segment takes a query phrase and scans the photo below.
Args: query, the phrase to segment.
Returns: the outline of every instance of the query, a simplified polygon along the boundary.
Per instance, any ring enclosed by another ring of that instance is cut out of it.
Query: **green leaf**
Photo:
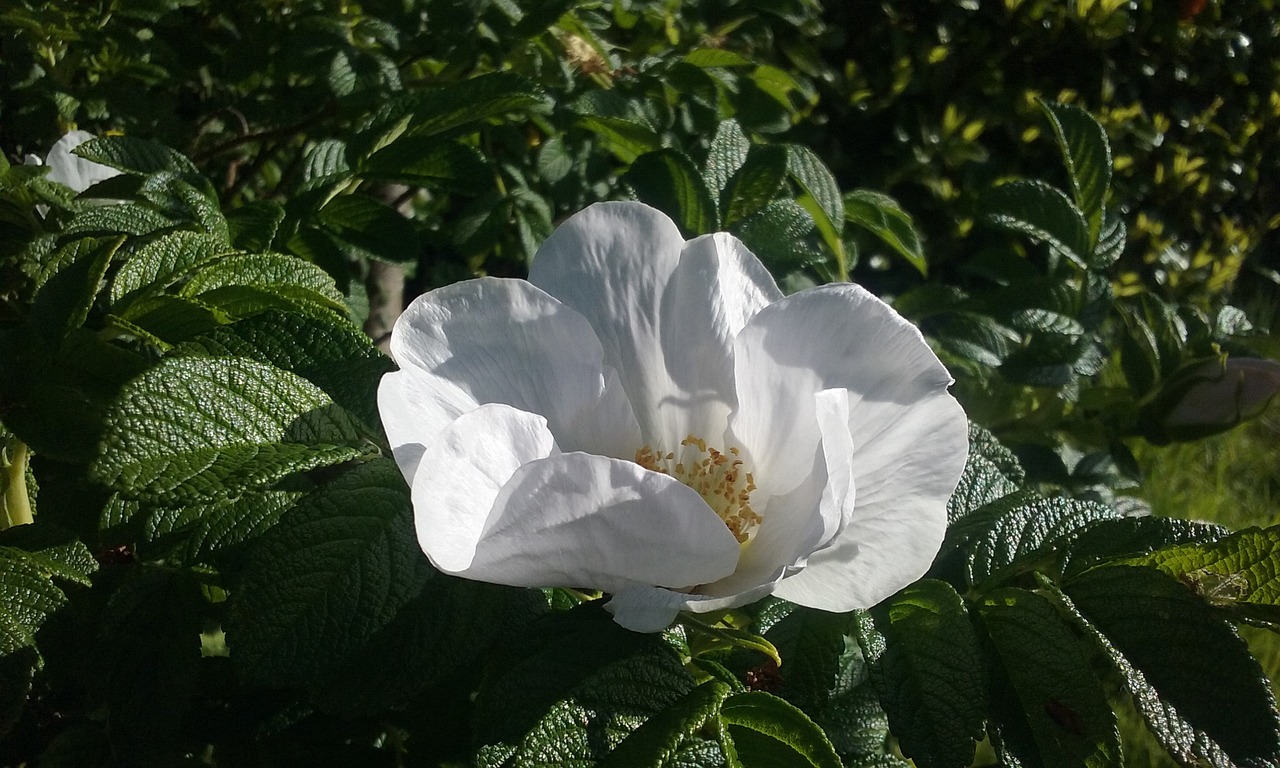
[[[148,506],[142,528],[143,541],[157,543],[171,554],[165,559],[186,564],[211,563],[213,556],[258,537],[273,526],[279,519],[302,495],[300,491],[285,490],[253,489],[234,496],[176,506]],[[120,505],[131,505],[138,509],[144,508],[140,501],[117,499],[113,505],[114,519],[133,515],[137,512],[119,510]]]
[[[114,254],[124,239],[102,240],[85,238],[70,242],[54,251],[42,265],[35,279],[37,287],[30,310],[30,320],[49,346],[56,347],[74,330],[84,324],[97,296],[101,281]]]
[[[621,179],[634,189],[639,199],[665,212],[677,222],[685,236],[690,238],[717,231],[719,227],[716,205],[698,169],[686,155],[670,148],[646,153],[638,157]]]
[[[145,335],[150,342],[165,349],[170,345],[230,321],[229,314],[206,302],[181,296],[161,295],[145,297],[130,303],[121,315],[107,318],[110,325],[125,332]]]
[[[0,680],[5,680],[6,684],[0,691],[0,739],[4,738],[20,720],[33,685],[36,669],[40,662],[39,655],[34,648],[26,647],[8,655],[0,656]]]
[[[739,53],[721,48],[697,48],[684,55],[682,60],[690,64],[701,68],[740,67],[752,66],[756,63]]]
[[[565,613],[549,614],[506,641],[491,658],[488,673],[476,699],[475,736],[478,744],[518,744],[516,764],[557,763],[572,765],[574,760],[599,760],[647,718],[669,707],[694,688],[692,677],[672,648],[656,635],[637,634],[620,628],[595,602]]]
[[[969,426],[969,452],[965,467],[956,488],[948,502],[948,526],[990,503],[1014,493],[1025,480],[1024,474],[1014,455],[983,428],[971,422]]]
[[[972,760],[976,743],[982,739],[986,716],[985,675],[978,641],[961,597],[945,582],[927,579],[915,583],[872,609],[877,630],[885,637],[885,650],[870,666],[892,731],[899,740],[902,753],[920,766],[968,766]]]
[[[725,724],[738,759],[744,768],[759,766],[818,768],[842,768],[843,764],[823,731],[802,711],[780,698],[761,691],[752,691],[730,695],[720,707],[719,719]]]
[[[138,194],[156,206],[163,214],[178,220],[191,222],[223,242],[229,242],[229,234],[226,220],[221,211],[215,191],[203,177],[194,177],[199,187],[173,174],[165,172],[147,177],[139,189]]]
[[[709,680],[695,688],[675,703],[654,715],[629,734],[623,742],[601,762],[601,768],[667,768],[675,763],[681,747],[718,715],[722,703],[731,693],[729,686],[714,680]]]
[[[304,687],[319,683],[331,670],[349,659],[422,590],[434,573],[417,545],[407,487],[394,462],[382,459],[360,464],[304,497],[259,540],[232,601],[226,637],[239,671],[246,680],[262,685]]]
[[[411,114],[413,118],[407,133],[414,136],[435,135],[460,126],[510,113],[544,111],[552,107],[552,98],[535,83],[513,72],[503,71],[476,76],[436,89],[422,89],[405,98],[403,104],[392,104],[383,114]]]
[[[148,206],[135,203],[116,204],[88,207],[76,214],[62,231],[63,236],[86,234],[106,235],[127,234],[137,236],[145,236],[173,226],[178,222]]]
[[[308,150],[304,158],[301,189],[307,191],[329,186],[345,181],[351,176],[352,170],[347,159],[347,145],[339,139],[326,139],[317,143]]]
[[[629,164],[645,153],[663,149],[661,138],[651,127],[640,122],[620,117],[592,114],[579,117],[579,125],[595,134],[605,148],[621,162]]]
[[[838,183],[823,161],[813,152],[804,146],[786,144],[788,172],[803,192],[798,199],[799,204],[810,214],[828,248],[842,258],[844,252],[842,236],[845,219],[845,210]]]
[[[940,316],[933,324],[934,335],[945,350],[964,358],[992,368],[999,366],[1023,340],[1020,334],[989,315],[970,311],[950,311]]]
[[[125,386],[104,419],[106,426],[101,455],[91,467],[94,478],[129,497],[186,501],[235,495],[245,488],[267,486],[288,475],[357,458],[369,449],[348,415],[318,388],[298,376],[257,362],[236,358],[177,358],[164,360]]]
[[[1091,243],[1097,243],[1102,229],[1104,202],[1110,186],[1112,168],[1111,151],[1105,130],[1088,112],[1076,106],[1040,100],[1040,105],[1051,125],[1063,155],[1070,178],[1077,208],[1083,213],[1088,223]]]
[[[376,402],[377,381],[394,367],[392,361],[373,345],[369,337],[354,325],[331,314],[313,315],[267,309],[260,314],[217,328],[187,341],[174,350],[174,355],[203,355],[225,357],[247,357],[299,375],[318,386],[339,405],[371,426],[380,423]]]
[[[363,177],[376,180],[425,187],[433,189],[444,188],[475,193],[478,187],[490,188],[493,172],[479,150],[472,146],[428,136],[408,136],[400,139],[381,149],[360,165],[359,174]]]
[[[1094,568],[1062,586],[1075,608],[1093,630],[1093,636],[1116,667],[1150,729],[1175,759],[1186,765],[1206,763],[1213,766],[1274,764],[1280,757],[1280,722],[1268,680],[1231,624],[1216,617],[1211,608],[1176,579],[1151,568],[1124,565]]]
[[[895,199],[873,190],[859,189],[845,194],[843,199],[846,220],[869,231],[905,259],[923,276],[927,277],[927,264],[920,239],[911,216],[901,208]]]
[[[1124,217],[1117,212],[1109,209],[1104,211],[1102,222],[1095,249],[1090,265],[1095,269],[1104,270],[1119,260],[1127,243],[1128,232]]]
[[[226,214],[229,239],[235,249],[250,252],[259,252],[269,250],[286,216],[283,206],[270,200],[254,200],[239,206]]]
[[[1115,716],[1071,628],[1047,599],[1027,590],[1004,588],[991,591],[979,605],[979,612],[999,662],[1016,695],[1017,723],[1003,723],[1002,731],[1011,736],[1019,723],[1029,731],[1031,743],[1008,743],[1023,760],[1049,768],[1086,766],[1100,768],[1122,764]]]
[[[387,206],[367,197],[356,195],[340,195],[329,202],[317,213],[317,221],[339,249],[354,259],[375,259],[398,264],[415,263],[421,252],[417,232],[409,219]],[[315,286],[306,286],[316,290]]]
[[[777,197],[787,177],[789,152],[785,147],[778,145],[760,145],[751,148],[744,160],[727,181],[720,196],[721,208],[724,212],[724,226],[730,227],[756,214]]]
[[[1225,537],[1230,531],[1219,525],[1175,518],[1140,516],[1097,521],[1084,527],[1071,542],[1066,545],[1065,552],[1068,574],[1079,571],[1102,560],[1123,557],[1134,557],[1177,544],[1204,544]]]
[[[704,177],[710,190],[715,197],[721,198],[730,178],[734,175],[746,160],[751,144],[737,122],[731,119],[720,122],[712,141],[704,169]],[[726,227],[728,218],[726,213]]]
[[[1016,494],[998,502],[989,504],[959,521],[948,530],[947,539],[956,542],[963,541],[966,552],[967,578],[971,584],[978,584],[997,575],[1014,564],[1054,551],[1086,525],[1095,521],[1115,518],[1120,515],[1112,508],[1101,503],[1062,497],[1029,500],[1024,496]]]
[[[97,570],[97,563],[83,543],[67,534],[50,529],[38,522],[0,531],[0,658],[27,647],[35,647],[35,633],[50,615],[67,603],[67,597],[61,588],[54,583],[53,579],[88,586],[90,574]]]
[[[274,253],[262,253],[254,254],[232,253],[206,265],[194,274],[181,289],[184,296],[200,297],[225,287],[240,286],[266,289],[288,294],[286,289],[296,288],[324,297],[334,308],[345,311],[342,294],[337,288],[332,277],[318,266],[289,255]]]
[[[75,154],[88,160],[112,167],[129,174],[145,176],[166,172],[185,177],[189,176],[198,177],[200,172],[185,156],[178,152],[153,141],[130,136],[109,136],[91,139],[79,145],[73,150]]]
[[[1249,528],[1212,541],[1189,541],[1159,550],[1135,559],[1135,563],[1153,566],[1178,579],[1211,605],[1242,609],[1246,614],[1264,616],[1273,622],[1280,619],[1280,569],[1280,525],[1266,528]]]
[[[781,199],[769,204],[759,212],[737,226],[732,230],[774,273],[819,262],[824,258],[812,238],[815,227],[812,215],[793,200]]]
[[[112,281],[110,296],[111,304],[118,305],[124,301],[161,292],[169,286],[181,280],[197,268],[233,251],[227,243],[219,238],[202,232],[178,231],[163,236],[144,244],[127,257]]]
[[[1076,205],[1059,190],[1043,182],[1028,180],[1017,180],[994,188],[982,200],[982,209],[989,221],[1001,228],[1026,235],[1045,242],[1081,267],[1086,265],[1092,252],[1088,223]]]

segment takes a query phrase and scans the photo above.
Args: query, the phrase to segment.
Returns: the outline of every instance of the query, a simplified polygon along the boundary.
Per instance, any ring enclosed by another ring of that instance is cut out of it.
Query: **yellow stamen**
[[[739,543],[746,543],[763,518],[751,508],[750,495],[756,488],[752,473],[746,472],[738,447],[729,447],[727,453],[708,446],[705,440],[691,433],[682,441],[680,450],[663,453],[651,446],[644,446],[636,451],[635,462],[646,469],[668,475],[697,491],[722,520]]]

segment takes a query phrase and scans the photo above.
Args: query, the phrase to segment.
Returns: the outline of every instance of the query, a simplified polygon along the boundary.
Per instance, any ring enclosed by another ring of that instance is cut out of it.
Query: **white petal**
[[[387,429],[394,442],[429,443],[442,424],[482,403],[502,403],[545,416],[552,433],[564,450],[581,450],[630,457],[640,445],[639,431],[617,378],[603,362],[603,351],[590,326],[581,315],[525,281],[485,278],[450,285],[416,298],[396,322],[390,348],[401,369],[400,396],[386,396],[413,435],[401,434],[395,426]]]
[[[98,163],[90,161],[73,154],[71,150],[95,136],[87,132],[76,130],[66,134],[57,141],[46,158],[46,165],[51,166],[47,178],[70,188],[77,192],[83,192],[95,183],[119,175],[120,171]]]
[[[945,534],[947,501],[959,479],[967,453],[967,422],[962,409],[952,396],[938,392],[906,407],[896,403],[851,402],[850,427],[857,447],[853,456],[857,499],[852,519],[830,546],[812,554],[804,571],[781,581],[775,594],[803,605],[838,612],[871,607],[922,576],[930,566]]]
[[[602,203],[590,207],[564,222],[540,248],[530,271],[530,280],[583,314],[597,331],[608,361],[618,368],[646,442],[660,449],[692,432],[715,441],[723,434],[725,418],[733,403],[730,363],[731,339],[752,314],[781,294],[765,269],[737,240],[726,234],[701,238],[686,244],[673,222],[661,212],[639,203]]]
[[[487,404],[470,411],[450,423],[422,453],[418,469],[412,480],[412,498],[419,545],[439,570],[451,573],[464,573],[471,565],[486,525],[489,521],[502,488],[523,464],[560,453],[543,417],[500,404]]]
[[[832,540],[848,523],[854,508],[853,447],[848,424],[848,396],[843,390],[825,390],[815,395],[821,441],[806,480],[788,494],[769,499],[762,511],[763,522],[744,550],[737,569],[730,577],[705,586],[700,592],[710,595],[733,594],[775,581],[803,566],[809,554]]]
[[[626,628],[638,632],[655,632],[667,628],[681,611],[700,613],[727,610],[754,602],[768,595],[772,589],[772,584],[764,584],[740,593],[724,597],[693,595],[656,587],[634,587],[619,591],[605,606],[617,623]]]
[[[632,462],[579,453],[568,453],[524,464],[502,488],[469,568],[461,574],[474,579],[522,587],[582,586],[611,592],[642,585],[687,588],[724,577],[735,569],[739,552],[738,542],[696,492],[665,475],[645,470]]]
[[[861,400],[907,406],[948,387],[952,379],[915,328],[872,294],[849,283],[805,290],[767,306],[750,321],[735,340],[735,371],[738,405],[730,426],[737,443],[750,455],[760,487],[773,494],[787,493],[810,475],[815,448],[821,438],[813,395],[823,389],[846,389],[855,395],[851,410]],[[859,429],[854,431],[854,443],[860,447],[863,442]],[[850,411],[851,421],[859,423],[859,415]]]

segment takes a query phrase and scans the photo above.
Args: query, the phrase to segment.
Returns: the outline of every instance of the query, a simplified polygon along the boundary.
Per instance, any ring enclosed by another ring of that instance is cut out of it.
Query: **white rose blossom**
[[[619,624],[640,632],[668,627],[680,611],[709,612],[740,606],[772,594],[806,606],[837,612],[872,606],[923,575],[941,546],[948,502],[967,455],[967,418],[947,389],[953,380],[914,327],[866,290],[848,283],[823,286],[784,297],[763,265],[735,238],[722,232],[686,242],[670,218],[643,204],[622,202],[595,204],[564,222],[536,253],[528,280],[480,278],[437,289],[417,298],[396,322],[390,346],[400,369],[383,377],[378,394],[380,412],[396,460],[410,486],[419,544],[437,569],[460,577],[521,587],[580,587],[612,593],[607,607]]]

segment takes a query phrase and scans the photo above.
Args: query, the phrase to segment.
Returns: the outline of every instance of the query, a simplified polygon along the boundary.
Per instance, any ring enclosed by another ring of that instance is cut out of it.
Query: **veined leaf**
[[[403,264],[416,262],[420,250],[417,231],[407,218],[389,207],[367,197],[359,195],[340,195],[327,203],[317,214],[317,220],[337,246],[349,256]],[[316,285],[308,285],[312,290],[316,290]]]
[[[632,163],[640,156],[645,153],[662,149],[661,137],[649,126],[639,122],[620,117],[594,114],[580,116],[579,121],[582,126],[596,135],[601,141],[602,145],[623,163]]]
[[[976,743],[982,739],[986,713],[985,674],[978,642],[962,599],[948,583],[924,578],[873,608],[876,628],[885,638],[885,649],[870,666],[892,731],[899,740],[902,752],[922,768],[930,766],[965,768],[972,760]]]
[[[760,211],[777,197],[787,177],[789,152],[782,145],[760,145],[751,148],[738,168],[728,179],[720,197],[721,207],[724,213],[724,225],[729,227],[750,217]]]
[[[969,452],[965,467],[956,488],[948,502],[948,521],[949,525],[990,503],[1014,493],[1026,478],[1014,455],[1002,445],[986,430],[971,422],[969,428]]]
[[[729,180],[738,170],[746,160],[751,144],[737,122],[731,119],[721,122],[712,141],[704,169],[704,177],[713,195],[720,199]],[[723,218],[728,221],[727,212]]]
[[[1105,130],[1088,112],[1073,105],[1042,101],[1040,105],[1051,125],[1063,155],[1071,181],[1076,205],[1088,221],[1091,244],[1098,242],[1102,224],[1105,199],[1110,186],[1112,167],[1111,151]]]
[[[1231,624],[1214,616],[1212,609],[1178,580],[1152,568],[1119,565],[1094,568],[1065,583],[1062,589],[1091,629],[1092,636],[1112,660],[1150,729],[1175,759],[1186,765],[1206,763],[1215,766],[1274,764],[1280,757],[1280,720],[1267,678]]]
[[[1092,249],[1088,223],[1076,205],[1059,190],[1041,181],[1021,180],[1004,184],[993,189],[984,197],[983,210],[987,218],[995,225],[1007,230],[1024,234],[1045,242],[1081,267],[1088,264]]]
[[[839,186],[831,172],[818,156],[807,148],[799,145],[786,145],[788,156],[787,171],[803,191],[797,201],[812,217],[828,248],[842,259],[844,251],[842,236],[845,219],[845,209]]]
[[[639,155],[621,179],[634,189],[639,199],[663,211],[674,219],[688,238],[719,230],[719,222],[715,203],[701,175],[691,160],[684,154],[672,149],[663,149]]]
[[[230,211],[226,215],[229,239],[232,245],[238,250],[250,252],[269,251],[286,214],[282,206],[270,200],[253,200]]]
[[[127,298],[134,298],[161,292],[169,286],[181,280],[197,268],[235,250],[224,241],[207,233],[187,231],[177,231],[152,240],[136,250],[124,261],[112,282],[110,298],[113,305],[118,305]]]
[[[1177,544],[1134,559],[1135,563],[1151,565],[1180,580],[1202,598],[1213,605],[1237,607],[1247,614],[1263,616],[1272,621],[1280,621],[1280,525],[1266,528],[1251,528],[1208,542],[1201,540]]]
[[[602,761],[601,768],[668,768],[674,764],[682,746],[691,739],[711,720],[718,716],[722,702],[732,693],[730,687],[713,679],[696,687],[674,704],[656,714],[627,736],[619,746]]]
[[[813,238],[815,227],[812,216],[794,200],[780,199],[768,204],[760,211],[738,225],[732,230],[762,261],[777,272],[822,261],[822,254]]]
[[[127,234],[137,236],[145,236],[176,225],[176,221],[148,206],[135,203],[125,203],[89,207],[77,212],[62,231],[63,236],[83,234]]]
[[[118,329],[146,334],[152,342],[164,349],[171,345],[230,321],[231,316],[217,307],[197,299],[166,294],[141,298],[128,304],[125,312],[118,316],[109,317],[109,322]]]
[[[303,494],[299,491],[264,489],[252,489],[234,496],[175,506],[144,507],[137,500],[118,500],[114,506],[131,505],[145,509],[146,515],[141,531],[145,541],[162,543],[176,539],[180,543],[173,548],[177,561],[186,564],[209,563],[212,557],[234,546],[258,537],[273,526],[279,519]]]
[[[26,647],[34,647],[34,634],[49,616],[66,603],[66,596],[54,579],[88,586],[90,574],[97,570],[97,563],[83,543],[72,537],[51,530],[38,523],[9,528],[0,532],[0,658]]]
[[[51,347],[56,347],[73,331],[84,324],[97,296],[100,283],[113,255],[123,242],[123,237],[107,240],[84,238],[69,243],[55,250],[42,265],[35,280],[37,287],[30,311],[31,322]]]
[[[299,288],[322,296],[338,308],[345,308],[342,294],[337,288],[332,277],[318,266],[289,255],[273,253],[250,254],[232,253],[209,264],[191,276],[181,291],[184,296],[199,297],[225,287],[239,286],[261,288],[285,292],[281,289]]]
[[[843,768],[843,764],[825,734],[805,713],[782,699],[762,691],[749,691],[728,696],[720,707],[719,720],[725,724],[740,766],[768,766],[808,768]]]
[[[541,111],[550,108],[552,100],[537,84],[513,72],[501,71],[472,77],[437,89],[423,89],[413,93],[400,102],[392,104],[383,112],[393,114],[411,114],[413,118],[407,131],[408,136],[436,135],[459,126],[514,112]]]
[[[301,190],[308,191],[342,182],[350,177],[352,171],[347,158],[347,145],[339,139],[327,139],[317,143],[308,150],[304,158]]]
[[[107,136],[87,140],[72,151],[78,156],[119,170],[132,175],[147,176],[167,171],[179,176],[199,176],[199,170],[181,153],[153,141],[130,136]]]
[[[1114,714],[1072,630],[1049,601],[1035,593],[1021,589],[1003,588],[989,592],[978,608],[1004,674],[1013,687],[1020,712],[1016,716],[1030,735],[1030,744],[1011,739],[1005,744],[1024,760],[1051,768],[1107,768],[1120,764],[1120,744]],[[1002,729],[1008,737],[1019,732],[1017,723],[1006,723]]]
[[[426,136],[407,136],[399,139],[378,151],[361,164],[359,174],[363,177],[379,180],[433,188],[463,189],[475,193],[479,187],[487,188],[492,186],[493,173],[482,154],[474,147],[454,141],[443,141],[439,138]]]
[[[247,679],[264,685],[309,687],[322,679],[331,669],[343,663],[412,600],[433,576],[433,571],[417,545],[407,489],[393,461],[377,460],[358,465],[305,497],[258,541],[232,602],[227,637],[240,672]]]
[[[893,198],[873,190],[859,189],[845,194],[843,199],[846,220],[869,231],[905,259],[923,276],[927,277],[927,264],[920,239],[911,217]]]
[[[158,501],[189,501],[235,495],[245,488],[267,486],[288,475],[356,458],[369,449],[349,416],[318,388],[296,375],[257,362],[236,358],[172,358],[161,362],[124,387],[119,398],[104,417],[106,427],[101,454],[90,470],[99,481],[127,496]]]
[[[1178,544],[1198,544],[1202,546],[1228,535],[1230,529],[1214,524],[1166,517],[1142,516],[1099,521],[1086,525],[1064,550],[1067,557],[1065,571],[1069,574],[1080,571],[1103,560],[1122,557],[1135,557]]]

